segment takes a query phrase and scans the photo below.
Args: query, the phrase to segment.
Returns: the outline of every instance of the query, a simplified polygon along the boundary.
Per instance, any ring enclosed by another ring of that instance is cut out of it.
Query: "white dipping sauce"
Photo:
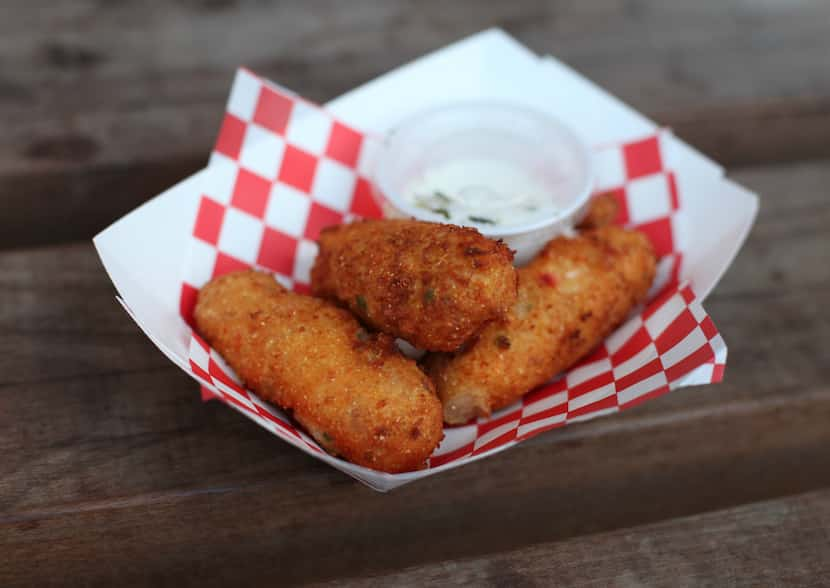
[[[427,168],[422,174],[411,179],[404,187],[402,196],[412,205],[429,212],[437,221],[476,226],[482,228],[515,226],[549,218],[557,212],[552,196],[543,184],[530,176],[521,167],[502,160],[478,159],[458,159]]]

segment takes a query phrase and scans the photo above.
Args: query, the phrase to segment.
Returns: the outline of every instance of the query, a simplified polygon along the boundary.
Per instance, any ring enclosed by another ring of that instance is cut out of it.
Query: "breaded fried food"
[[[444,421],[450,424],[460,424],[508,405],[570,366],[593,349],[622,322],[634,306],[644,299],[655,274],[655,253],[647,237],[641,233],[610,226],[588,231],[573,238],[561,237],[552,240],[529,265],[519,270],[519,296],[507,318],[490,324],[473,344],[457,354],[429,354],[423,365],[435,384],[444,407]]]
[[[287,291],[268,274],[252,271],[242,271],[216,278],[200,290],[194,314],[198,332],[220,353],[248,387],[265,400],[292,412],[295,419],[328,451],[360,465],[387,472],[402,472],[421,468],[443,437],[441,407],[432,384],[415,363],[399,354],[392,337],[368,334],[350,313],[325,301]]]
[[[426,350],[453,351],[475,334],[490,320],[504,316],[516,300],[517,282],[512,251],[501,242],[488,239],[472,228],[409,220],[367,220],[325,229],[320,233],[318,254],[311,273],[313,293],[345,305],[374,329],[404,339],[415,346]]]
[[[606,192],[594,196],[591,200],[585,215],[581,220],[577,228],[580,230],[595,229],[612,224],[616,218],[619,212],[619,204],[616,198],[610,193]]]

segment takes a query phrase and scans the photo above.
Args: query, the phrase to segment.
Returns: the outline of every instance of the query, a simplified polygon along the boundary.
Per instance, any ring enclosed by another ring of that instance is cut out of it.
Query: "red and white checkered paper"
[[[207,173],[192,232],[190,256],[181,286],[180,311],[189,324],[198,289],[213,277],[248,266],[270,271],[285,286],[303,294],[309,291],[309,271],[317,250],[315,240],[323,227],[362,217],[381,217],[381,207],[372,195],[368,171],[376,139],[336,119],[321,108],[245,70],[238,72]],[[721,381],[727,352],[725,343],[688,285],[677,282],[685,248],[675,220],[683,213],[683,202],[673,170],[667,168],[664,153],[668,132],[662,131],[629,143],[599,147],[594,152],[598,192],[612,192],[620,203],[619,223],[643,231],[650,237],[659,255],[658,275],[647,304],[606,340],[595,352],[564,374],[528,394],[523,400],[475,424],[445,429],[446,437],[423,471],[383,477],[412,479],[495,452],[550,429],[624,410],[681,386]],[[279,437],[314,454],[373,486],[364,469],[329,456],[283,412],[242,387],[220,356],[194,333],[189,348],[190,373],[202,384],[204,397],[218,397]]]

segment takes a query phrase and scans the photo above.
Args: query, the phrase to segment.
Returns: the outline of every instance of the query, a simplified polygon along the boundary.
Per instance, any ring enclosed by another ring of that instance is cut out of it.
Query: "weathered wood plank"
[[[340,586],[542,586],[548,585],[625,587],[630,586],[704,587],[737,586],[824,586],[830,574],[830,493],[826,490],[647,526],[578,538],[566,542],[540,544],[505,553],[496,553],[468,560],[448,561],[386,575],[329,584]]]
[[[377,573],[432,562],[451,561],[737,505],[830,486],[830,387],[830,322],[826,308],[830,279],[821,251],[828,251],[826,186],[830,168],[826,162],[747,171],[740,177],[765,195],[758,226],[734,266],[706,305],[731,347],[725,385],[682,390],[621,415],[551,432],[502,454],[380,496],[279,441],[218,403],[199,406],[194,385],[151,347],[111,298],[113,291],[88,244],[0,254],[0,346],[11,348],[15,363],[0,361],[0,453],[0,583],[43,584],[46,580],[136,583],[150,576],[157,583],[251,583],[273,576],[286,583]]]
[[[631,526],[827,486],[830,482],[827,421],[830,416],[830,393],[826,388],[810,398],[784,402],[755,411],[730,410],[693,420],[667,420],[629,429],[619,424],[591,438],[567,430],[558,444],[531,443],[479,463],[380,496],[317,464],[306,466],[274,447],[279,465],[268,477],[242,476],[231,483],[217,484],[228,472],[215,471],[209,484],[22,511],[0,517],[0,547],[5,556],[0,565],[0,578],[6,586],[13,577],[37,586],[49,578],[100,583],[135,583],[148,576],[161,583],[256,583],[264,577],[278,576],[282,585],[353,575],[358,576],[415,565],[471,557],[594,532]],[[103,487],[118,488],[118,475],[129,476],[131,467],[145,467],[124,457],[109,456],[124,469],[110,468],[105,463],[78,461],[82,469],[97,467],[107,476],[97,476],[85,487],[90,494]],[[169,467],[186,471],[188,455],[177,451],[170,455]],[[226,463],[226,467],[251,471],[242,455],[238,465]],[[34,492],[41,484],[36,468],[29,480]],[[47,543],[51,550],[35,549]]]
[[[829,44],[823,24],[830,18],[830,7],[820,3],[790,7],[773,3],[719,2],[678,3],[605,1],[577,4],[533,0],[488,4],[423,2],[385,3],[369,0],[351,2],[347,11],[330,1],[309,3],[236,2],[158,2],[150,10],[141,2],[67,4],[44,15],[24,0],[3,3],[0,87],[0,206],[9,213],[0,216],[0,248],[88,237],[138,203],[201,166],[213,139],[234,67],[244,63],[316,100],[325,100],[430,50],[488,26],[501,25],[540,53],[552,52],[728,165],[830,156],[830,82],[825,74]]]

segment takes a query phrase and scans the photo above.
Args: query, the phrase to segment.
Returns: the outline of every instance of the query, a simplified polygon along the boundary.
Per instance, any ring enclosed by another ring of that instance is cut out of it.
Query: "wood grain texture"
[[[705,305],[731,347],[725,384],[680,390],[626,413],[548,433],[501,454],[381,496],[285,444],[219,403],[198,404],[195,385],[154,349],[112,299],[113,290],[88,243],[0,253],[0,348],[0,413],[0,542],[0,585],[44,585],[51,581],[99,584],[251,584],[275,577],[284,585],[387,573],[409,566],[424,566],[440,575],[443,563],[526,549],[531,544],[578,541],[580,537],[830,487],[830,318],[826,309],[830,284],[827,186],[830,181],[830,162],[748,168],[736,178],[762,193],[761,213],[746,247]],[[786,557],[799,557],[783,534],[779,546]],[[804,573],[823,571],[815,564]]]
[[[619,587],[644,586],[688,587],[759,586],[824,586],[830,574],[830,492],[824,491],[754,504],[708,514],[610,533],[592,535],[558,543],[547,543],[478,558],[440,563],[386,575],[325,585],[364,587],[399,586],[519,586],[526,587],[560,585],[576,587],[598,586]]]
[[[7,0],[0,9],[0,183],[0,248],[87,238],[142,201],[201,167],[212,144],[235,66],[245,64],[315,100],[324,101],[401,64],[462,37],[491,26],[501,26],[540,54],[551,52],[728,166],[830,156],[830,78],[825,74],[829,43],[824,25],[830,18],[830,5],[823,3],[752,3],[741,0],[682,3],[610,0],[577,3],[522,0],[506,3],[413,1],[389,3],[372,0],[353,0],[346,9],[332,0],[307,2],[199,1],[119,2],[82,1],[51,6],[48,13],[23,0]]]

